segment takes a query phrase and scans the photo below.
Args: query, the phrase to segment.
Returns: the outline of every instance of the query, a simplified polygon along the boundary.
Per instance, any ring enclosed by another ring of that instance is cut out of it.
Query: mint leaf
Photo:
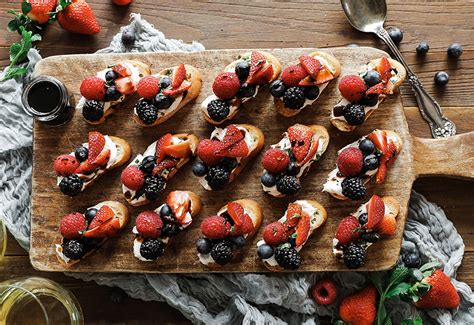
[[[393,324],[390,318],[388,316],[385,320],[384,325],[392,325]]]
[[[440,266],[440,265],[437,261],[434,261],[427,263],[420,267],[419,270],[422,272],[424,272],[435,268]]]
[[[415,319],[413,321],[413,325],[423,325],[423,321],[421,317],[422,316],[417,315]]]
[[[409,269],[403,266],[397,266],[393,271],[390,276],[389,282],[389,286],[395,286],[405,280],[409,273]]]
[[[386,321],[387,317],[389,319],[387,316],[386,308],[384,302],[382,301],[380,301],[377,312],[377,319],[376,324],[384,324],[387,320]]]
[[[12,20],[8,23],[7,28],[9,32],[13,32],[18,30],[19,26],[17,19],[14,19]]]
[[[28,71],[29,70],[25,67],[24,67],[15,66],[7,68],[7,69],[1,81],[6,80],[16,77],[25,75]]]
[[[392,288],[386,293],[385,297],[386,299],[390,299],[401,294],[404,294],[408,292],[411,287],[412,286],[408,283],[402,282]]]
[[[18,43],[13,43],[10,47],[9,55],[10,61],[12,61],[18,56],[22,53],[20,53],[22,50],[22,45]],[[17,59],[17,61],[19,60],[21,59]]]
[[[23,1],[21,6],[22,12],[25,16],[26,15],[32,10],[32,6],[29,2],[25,1]]]
[[[374,272],[369,274],[370,279],[378,291],[380,295],[382,295],[384,294],[383,283],[383,278],[381,273],[379,272]]]

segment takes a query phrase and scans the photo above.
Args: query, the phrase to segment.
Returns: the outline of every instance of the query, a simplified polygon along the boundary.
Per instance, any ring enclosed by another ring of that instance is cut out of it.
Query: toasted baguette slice
[[[198,215],[202,208],[201,200],[199,196],[193,192],[189,191],[171,191],[168,196],[166,202],[171,208],[170,200],[173,200],[173,197],[181,198],[184,194],[189,200],[189,204],[188,211],[190,215],[190,220],[187,220],[186,224],[178,224],[181,231],[189,226],[190,226],[195,216]],[[138,259],[145,262],[153,262],[157,260],[147,259],[140,255],[140,245],[144,242],[145,238],[139,234],[135,227],[132,232],[136,235],[134,240],[133,247],[134,256]],[[163,237],[161,234],[157,239],[162,241],[162,243],[164,239],[165,247],[170,246],[172,242],[174,237]],[[153,211],[159,215],[162,205]]]
[[[105,205],[109,206],[114,212],[117,219],[118,217],[120,227],[116,235],[125,227],[129,220],[129,212],[126,206],[120,202],[114,201],[102,201],[93,207],[97,209]],[[79,259],[75,260],[69,259],[67,262],[63,257],[63,248],[64,238],[62,238],[60,243],[55,244],[55,249],[57,258],[60,263],[64,266],[69,267],[79,262],[96,251],[106,242],[109,237],[104,237],[95,245],[96,246]]]
[[[182,98],[177,105],[172,104],[169,108],[165,109],[158,110],[158,117],[153,124],[147,124],[142,121],[138,116],[135,109],[133,118],[135,122],[144,127],[150,127],[158,125],[166,121],[174,115],[183,107],[188,103],[193,100],[198,96],[201,89],[202,81],[201,75],[198,69],[191,65],[185,64],[187,76],[185,80],[189,81],[191,83],[191,87],[186,91],[177,95],[173,96],[174,101],[178,100]],[[164,69],[154,76],[158,78],[168,75],[170,70],[175,70],[179,66],[175,66],[170,68]]]
[[[387,58],[390,63],[392,67],[396,72],[396,78],[393,80],[397,80],[393,83],[389,82],[387,85],[388,94],[392,94],[397,91],[399,87],[404,81],[406,77],[406,71],[402,64],[397,61],[390,58]],[[351,132],[356,129],[357,126],[353,125],[349,125],[346,120],[334,117],[334,114],[331,114],[330,122],[334,126],[339,130],[345,132]],[[379,95],[378,103],[375,108],[367,110],[365,116],[365,120],[367,120],[384,100],[387,95],[383,93]],[[376,67],[379,65],[381,58],[371,60],[368,65]],[[344,99],[340,102],[345,102]]]
[[[176,166],[173,167],[165,177],[166,181],[172,178],[178,171],[182,167],[194,156],[199,140],[195,135],[186,133],[181,133],[172,135],[185,141],[188,141],[190,150],[190,155],[185,158],[180,158],[180,159]],[[134,201],[132,196],[128,196],[126,193],[128,190],[124,187],[122,187],[125,198],[130,205],[135,206],[139,206],[146,205],[152,202],[146,198],[144,200],[137,202]],[[129,164],[129,166],[136,165],[135,161],[137,160],[138,156]],[[156,147],[156,140],[149,147]]]
[[[318,51],[309,54],[309,56],[314,57],[321,57],[325,62],[321,62],[322,65],[327,68],[331,71],[333,71],[333,79],[319,85],[318,86],[320,90],[319,94],[317,98],[313,100],[307,100],[303,107],[296,109],[292,109],[287,107],[282,100],[278,97],[274,97],[274,103],[276,107],[278,113],[286,117],[294,116],[300,113],[304,107],[311,105],[316,101],[330,82],[335,79],[340,75],[341,70],[341,66],[338,60],[333,56],[327,53]]]
[[[150,67],[146,64],[142,62],[135,60],[124,60],[116,63],[124,64],[134,68],[137,72],[136,74],[132,79],[134,89],[132,93],[128,95],[124,95],[124,98],[116,101],[105,102],[106,104],[110,102],[110,106],[108,109],[104,109],[103,115],[100,119],[95,121],[89,120],[84,117],[87,123],[92,125],[96,125],[104,123],[108,116],[114,112],[114,108],[119,105],[125,102],[128,98],[132,97],[136,89],[137,84],[139,79],[151,74]],[[78,103],[77,108],[82,110],[86,100],[83,96]],[[110,69],[105,69],[97,74],[98,77],[105,80],[105,71]]]
[[[329,174],[327,182],[324,185],[323,191],[328,192],[332,196],[337,199],[341,200],[345,200],[349,199],[345,196],[340,193],[331,190],[331,186],[328,186],[328,183],[333,182],[335,177],[340,184],[345,177],[339,177],[335,176],[339,170],[336,168]],[[396,152],[395,157],[401,152],[402,148],[402,140],[399,135],[395,132],[391,130],[381,130],[386,132],[387,138],[392,140],[396,148]],[[373,173],[375,174],[368,176],[366,175],[364,178],[364,184],[366,184],[377,174]],[[338,151],[340,152],[344,149],[348,147],[356,144],[363,139],[368,136],[364,136],[357,141],[348,145],[340,150]],[[378,130],[374,130],[374,132]]]
[[[309,126],[298,124],[296,124],[292,127],[298,126],[311,129],[314,132],[313,139],[315,138],[319,139],[318,148],[314,154],[312,158],[310,158],[308,165],[303,168],[296,176],[298,180],[307,175],[311,167],[314,162],[320,159],[325,152],[328,146],[330,139],[329,133],[326,128],[320,125],[309,125]],[[280,198],[287,196],[287,195],[282,193],[277,190],[275,185],[269,189],[262,184],[263,190],[270,195]],[[270,193],[273,188],[276,193]]]
[[[316,218],[312,230],[310,227],[310,232],[307,240],[303,244],[303,245],[297,248],[297,251],[300,251],[312,234],[318,229],[326,222],[327,218],[327,212],[323,206],[319,202],[312,200],[298,200],[293,203],[298,203],[304,201],[309,205],[315,209],[316,209],[318,213],[309,217]],[[263,264],[271,271],[276,272],[282,271],[285,269],[277,263],[271,263],[267,260],[263,260]],[[286,221],[286,216],[287,212],[286,210],[284,216],[277,221],[281,222]],[[274,255],[270,258],[270,259],[274,259]],[[261,240],[265,243],[263,239]]]
[[[213,99],[217,99],[218,98],[214,95],[209,96],[201,105],[201,111],[206,121],[212,124],[217,125],[222,124],[224,121],[232,119],[236,116],[240,109],[240,106],[245,102],[256,96],[258,92],[260,86],[259,85],[253,97],[243,98],[233,97],[235,98],[230,100],[232,101],[229,115],[224,119],[220,121],[216,121],[212,119],[209,115],[207,110],[207,106],[208,102]],[[273,70],[273,74],[268,83],[268,84],[277,78],[281,71],[281,65],[279,61],[275,56],[268,52],[259,50],[258,52],[264,55],[269,63],[272,65]],[[242,60],[240,58],[227,65],[224,71],[234,71],[236,64]],[[252,51],[243,53],[239,56],[244,57],[251,56]]]
[[[230,174],[229,180],[227,184],[229,184],[235,180],[235,179],[240,173],[251,159],[257,155],[259,151],[263,148],[264,144],[264,135],[262,131],[258,128],[252,125],[248,124],[233,124],[236,126],[245,130],[256,142],[254,143],[252,148],[249,148],[249,154],[241,159],[237,167],[232,170]],[[211,190],[206,181],[204,177],[200,177],[200,182],[203,187],[207,190]]]
[[[263,218],[262,209],[256,201],[248,199],[240,199],[233,202],[239,203],[244,209],[246,213],[248,213],[252,221],[254,227],[252,231],[245,236],[247,242],[254,236],[259,229],[261,225]],[[224,266],[219,264],[214,261],[209,262],[206,266],[212,269],[219,269]],[[233,259],[238,256],[242,254],[244,248],[233,250]],[[217,215],[223,215],[227,210],[227,204],[218,211]]]

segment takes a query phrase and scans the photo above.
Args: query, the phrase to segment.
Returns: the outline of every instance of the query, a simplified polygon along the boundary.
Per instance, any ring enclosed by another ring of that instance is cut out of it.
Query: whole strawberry
[[[83,214],[76,212],[77,213],[72,213],[65,216],[61,219],[60,226],[59,228],[62,236],[67,239],[81,238],[82,234],[86,229],[86,220]]]
[[[364,157],[362,151],[354,147],[350,147],[345,149],[338,155],[336,163],[340,173],[344,176],[348,177],[349,176],[357,176],[362,171],[363,163],[363,159]]]
[[[79,166],[79,162],[75,156],[69,155],[62,155],[57,157],[54,161],[54,169],[57,175],[62,176],[67,176],[72,174],[76,171]]]
[[[289,163],[289,156],[283,151],[279,149],[275,148],[271,148],[265,152],[262,161],[262,167],[271,173],[279,173],[284,171],[287,167]]]
[[[431,287],[427,293],[421,297],[419,301],[415,303],[415,307],[422,309],[453,308],[457,308],[460,303],[460,299],[457,291],[456,290],[449,277],[439,269],[436,269],[431,275],[424,278],[421,282],[430,285]]]
[[[353,325],[369,325],[374,323],[377,313],[376,305],[377,295],[377,291],[373,285],[369,285],[360,291],[344,298],[339,307],[339,315],[342,320],[347,323],[351,323]]]
[[[266,243],[273,246],[276,246],[281,243],[285,242],[288,238],[288,236],[285,225],[278,221],[271,223],[266,226],[263,231],[263,238]]]
[[[121,180],[122,184],[126,186],[128,188],[134,191],[138,190],[143,186],[145,177],[144,172],[137,167],[132,165],[123,170],[121,176]]]
[[[66,30],[73,33],[90,35],[100,33],[100,27],[92,9],[85,0],[59,0],[59,4],[57,8],[57,19],[61,27]]]
[[[163,222],[160,217],[156,212],[152,211],[144,211],[137,216],[136,223],[137,230],[142,237],[147,238],[157,238],[161,233],[163,226]]]
[[[33,21],[39,24],[43,24],[47,23],[50,19],[49,13],[54,12],[55,8],[56,8],[57,0],[26,0],[22,3],[28,3],[31,7],[30,11],[25,15]]]
[[[351,215],[341,220],[338,226],[335,237],[341,245],[346,245],[353,241],[358,239],[361,235],[361,231],[359,222],[357,218]]]
[[[338,86],[339,90],[344,98],[351,102],[355,102],[360,101],[365,94],[367,88],[365,83],[363,79],[356,75],[348,75],[341,78]]]
[[[231,72],[225,72],[220,74],[216,77],[212,86],[213,91],[215,95],[219,98],[223,100],[227,100],[232,98],[236,95],[240,88],[240,82],[238,77],[235,73]]]
[[[229,233],[231,229],[231,225],[227,222],[225,218],[220,216],[212,216],[203,220],[200,227],[201,231],[203,235],[210,239],[222,239],[226,237]]]

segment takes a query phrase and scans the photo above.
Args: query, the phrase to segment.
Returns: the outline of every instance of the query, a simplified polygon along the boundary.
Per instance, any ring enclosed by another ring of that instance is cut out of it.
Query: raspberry
[[[316,303],[320,305],[327,305],[332,304],[336,300],[338,292],[338,288],[336,284],[332,279],[328,278],[324,278],[314,284],[311,289],[311,294]]]
[[[238,77],[235,73],[231,72],[225,72],[218,75],[215,79],[212,88],[215,95],[219,98],[223,100],[227,100],[235,97],[240,88],[240,82]]]
[[[144,211],[139,214],[136,219],[136,228],[140,235],[146,238],[157,238],[161,233],[163,226],[163,222],[160,217],[156,212],[152,211]]]
[[[205,219],[201,224],[200,228],[203,235],[210,239],[222,239],[226,237],[230,232],[231,226],[224,217],[218,216],[212,216]]]
[[[288,234],[287,236],[286,228],[281,222],[277,221],[272,223],[271,223],[266,226],[263,231],[263,238],[266,243],[272,246],[276,246],[284,242],[288,239]]]
[[[341,245],[346,245],[351,242],[356,240],[360,237],[361,233],[360,224],[357,218],[351,215],[341,220],[338,226],[335,237]]]
[[[273,148],[266,151],[264,155],[262,160],[262,164],[263,168],[272,173],[276,174],[284,171],[287,167],[289,163],[289,157],[286,153],[279,149]]]
[[[363,79],[356,75],[345,75],[340,81],[338,86],[339,90],[344,98],[351,102],[355,102],[360,101],[365,94],[367,88],[365,83]]]
[[[336,163],[340,173],[344,176],[354,176],[359,175],[361,171],[363,166],[363,154],[358,148],[350,147],[345,149],[338,155]]]
[[[80,88],[80,94],[88,100],[95,100],[99,101],[103,100],[106,92],[105,84],[104,80],[98,77],[88,77],[82,81]]]
[[[54,161],[54,169],[58,176],[67,176],[72,174],[76,171],[79,166],[79,162],[76,157],[75,157],[71,155],[62,155],[57,157]]]
[[[138,190],[143,186],[145,177],[144,173],[140,170],[138,166],[136,166],[132,165],[123,170],[121,176],[121,180],[122,184],[126,186],[128,188],[134,191]]]
[[[282,72],[281,79],[286,87],[291,87],[298,86],[299,82],[307,76],[308,76],[308,72],[299,64],[295,65],[293,65],[288,67]]]
[[[217,151],[221,149],[221,144],[219,141],[207,139],[205,139],[199,142],[197,149],[197,155],[202,161],[208,165],[212,166],[217,164],[221,158],[216,155]]]
[[[151,99],[153,98],[158,94],[159,90],[159,80],[154,76],[147,76],[139,80],[137,87],[137,92],[139,96],[147,99]]]
[[[60,223],[60,227],[59,227],[61,234],[64,238],[69,239],[79,238],[82,236],[82,232],[86,230],[86,220],[84,216],[80,213],[76,212],[77,213],[72,213],[67,215],[63,217]]]

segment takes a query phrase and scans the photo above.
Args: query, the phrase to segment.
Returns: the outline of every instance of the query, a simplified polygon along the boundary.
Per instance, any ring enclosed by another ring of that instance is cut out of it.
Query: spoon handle
[[[396,58],[406,69],[408,76],[408,81],[414,93],[422,116],[429,124],[433,138],[448,137],[456,134],[456,127],[454,123],[443,115],[442,111],[439,105],[432,96],[427,93],[421,82],[406,62],[399,50],[390,37],[387,31],[382,27],[376,30],[376,35],[383,40],[393,53]]]

